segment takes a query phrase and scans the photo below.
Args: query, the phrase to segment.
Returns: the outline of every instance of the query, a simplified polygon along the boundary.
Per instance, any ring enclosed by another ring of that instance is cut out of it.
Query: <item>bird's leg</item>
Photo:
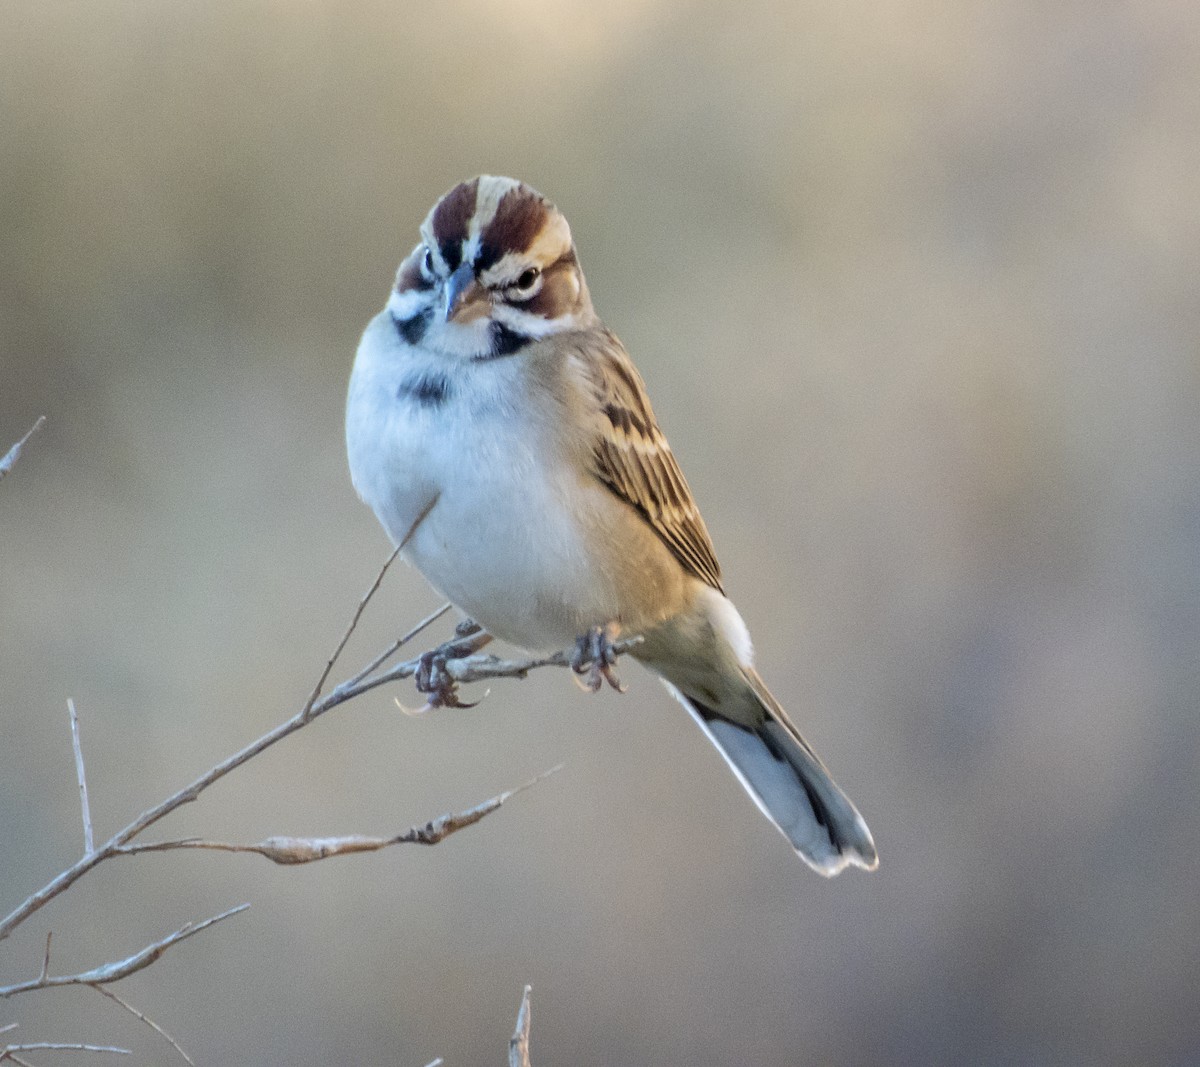
[[[617,654],[613,645],[620,632],[620,625],[614,621],[602,626],[595,626],[577,639],[570,663],[578,684],[587,691],[594,692],[600,690],[603,680],[619,692],[625,692],[626,688],[615,673],[614,667],[617,660]]]
[[[445,669],[447,661],[472,655],[491,641],[493,637],[471,620],[466,620],[456,628],[456,638],[446,642],[436,648],[421,654],[414,679],[418,691],[427,695],[427,707],[472,708],[478,703],[464,703],[459,698],[457,684]]]

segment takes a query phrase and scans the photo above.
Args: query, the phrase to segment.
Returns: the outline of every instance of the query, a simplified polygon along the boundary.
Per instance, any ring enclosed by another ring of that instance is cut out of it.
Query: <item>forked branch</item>
[[[191,783],[144,812],[100,846],[90,851],[27,899],[0,922],[0,941],[6,938],[29,917],[105,860],[132,851],[127,846],[141,833],[182,806],[197,799],[210,786],[251,759],[329,711],[378,686],[414,675],[421,666],[421,657],[404,662],[380,673],[375,673],[395,651],[413,639],[450,609],[448,604],[426,618],[363,669],[322,697],[317,696],[338,655],[332,656],[311,696],[295,715],[199,776]],[[445,661],[444,672],[459,684],[504,677],[524,678],[533,670],[546,666],[571,667],[574,649],[543,656],[513,659],[478,654]],[[360,603],[337,649],[341,652],[356,627],[366,603],[370,600],[395,556],[393,552]],[[617,642],[613,647],[616,653],[625,652],[641,639],[635,637]]]
[[[0,998],[7,998],[19,993],[60,986],[75,985],[94,986],[118,981],[145,968],[161,957],[169,948],[222,921],[248,909],[250,904],[241,904],[208,919],[197,922],[190,922],[174,932],[127,957],[78,974],[62,976],[48,976],[45,965],[38,977],[16,984],[0,987]]]

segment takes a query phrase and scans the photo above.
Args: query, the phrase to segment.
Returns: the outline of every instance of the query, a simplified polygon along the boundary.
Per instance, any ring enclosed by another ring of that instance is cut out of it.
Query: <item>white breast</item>
[[[592,512],[615,506],[606,490],[582,480],[554,441],[553,428],[529,405],[525,362],[519,355],[475,364],[449,360],[402,343],[387,313],[374,318],[363,335],[351,380],[347,412],[347,445],[353,483],[396,544],[405,537],[422,511],[436,498],[437,502],[402,553],[449,599],[496,636],[526,648],[562,648],[591,625],[618,616],[616,581],[592,563],[581,539]],[[433,383],[424,400],[413,395],[412,385],[423,374]],[[435,402],[436,385],[445,382],[445,395]]]

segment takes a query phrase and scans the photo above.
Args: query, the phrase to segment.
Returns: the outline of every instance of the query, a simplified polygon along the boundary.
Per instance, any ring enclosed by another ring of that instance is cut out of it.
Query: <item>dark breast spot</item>
[[[410,345],[416,345],[421,341],[432,318],[432,309],[426,309],[407,319],[399,319],[393,316],[393,321],[401,338]]]
[[[452,391],[451,383],[445,375],[432,371],[422,371],[405,378],[401,383],[397,391],[397,398],[403,400],[408,399],[423,407],[436,407],[446,403]]]

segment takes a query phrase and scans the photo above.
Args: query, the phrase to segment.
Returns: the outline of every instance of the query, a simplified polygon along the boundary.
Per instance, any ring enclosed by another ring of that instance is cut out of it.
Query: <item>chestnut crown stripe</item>
[[[430,228],[440,252],[450,271],[457,269],[461,262],[462,247],[467,238],[469,223],[475,213],[480,178],[476,178],[459,184],[442,197],[434,209],[430,222]]]
[[[532,247],[535,239],[549,220],[550,209],[545,200],[526,186],[519,185],[504,194],[498,205],[494,216],[481,232],[479,254],[476,260],[477,269],[483,271],[492,266],[506,253],[523,251]]]
[[[471,239],[472,219],[483,223],[478,239],[478,251],[473,260],[477,272],[487,270],[509,252],[521,252],[531,248],[555,210],[546,199],[526,185],[502,178],[482,177],[461,183],[445,194],[435,207],[430,218],[429,231],[448,269],[453,272],[461,264],[464,245]]]

